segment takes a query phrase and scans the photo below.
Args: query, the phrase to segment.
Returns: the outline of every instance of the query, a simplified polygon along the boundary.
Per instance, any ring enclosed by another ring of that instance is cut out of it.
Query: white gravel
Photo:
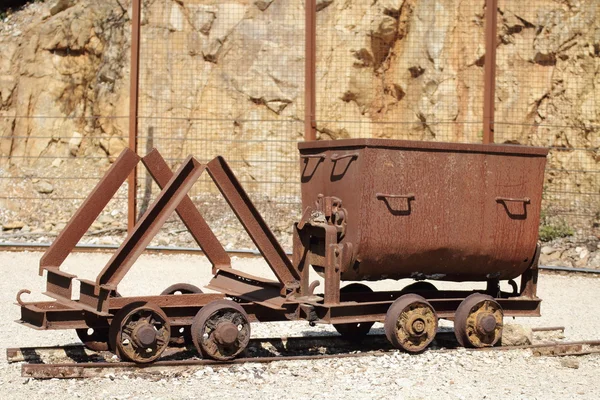
[[[356,398],[381,399],[600,399],[600,355],[576,358],[574,366],[559,358],[537,358],[524,351],[470,353],[465,351],[447,353],[426,352],[415,356],[398,352],[384,355],[355,358],[272,363],[268,365],[254,364],[221,368],[192,369],[182,375],[170,376],[168,371],[161,375],[143,378],[127,375],[108,375],[104,378],[64,381],[58,380],[40,381],[20,378],[20,364],[8,364],[3,356],[0,362],[0,389],[3,398],[18,399],[50,398],[55,399],[89,398],[94,399],[239,399],[352,399]],[[542,317],[515,321],[532,326],[566,326],[566,340],[600,339],[600,302],[596,299],[600,288],[600,280],[594,277],[566,276],[542,274],[539,281],[539,295],[543,298]],[[0,284],[0,309],[2,320],[0,342],[2,348],[73,343],[78,341],[73,331],[48,332],[32,330],[12,322],[19,317],[19,308],[14,304],[16,291],[28,287],[33,293],[24,300],[43,299],[44,279],[37,275],[40,253],[0,253],[0,270],[4,278]],[[171,283],[186,282],[202,286],[210,280],[210,265],[204,257],[187,255],[169,256],[148,255],[141,258],[121,284],[118,290],[124,295],[157,294]],[[316,334],[333,329],[328,326],[310,327],[306,322],[253,324],[253,336],[266,336]],[[78,276],[93,279],[109,258],[109,254],[74,254],[68,258],[63,269]],[[261,259],[234,259],[235,267],[269,277],[269,270]],[[407,282],[384,281],[369,284],[376,290],[402,288]],[[458,284],[437,285],[446,288],[458,287]]]

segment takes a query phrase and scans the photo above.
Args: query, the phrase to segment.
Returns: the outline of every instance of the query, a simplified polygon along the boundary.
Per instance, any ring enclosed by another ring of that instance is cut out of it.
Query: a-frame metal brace
[[[65,229],[47,251],[40,263],[40,271],[47,270],[47,295],[70,307],[105,315],[108,311],[111,294],[172,213],[176,211],[213,266],[213,271],[217,274],[221,271],[234,279],[252,281],[253,277],[231,268],[230,259],[220,243],[187,194],[206,168],[215,183],[277,277],[279,282],[270,281],[259,278],[254,279],[256,288],[260,293],[264,287],[281,290],[267,290],[270,296],[260,296],[264,305],[280,309],[283,299],[278,294],[292,294],[298,290],[300,274],[294,267],[231,170],[223,158],[217,157],[207,165],[201,164],[190,155],[183,163],[177,172],[173,174],[164,159],[155,149],[143,158],[144,165],[162,190],[98,276],[95,282],[81,279],[80,301],[71,300],[72,280],[76,276],[60,271],[59,267],[136,165],[140,158],[130,150],[126,149],[69,222]],[[234,293],[243,297],[245,293]],[[222,292],[227,292],[226,286]]]

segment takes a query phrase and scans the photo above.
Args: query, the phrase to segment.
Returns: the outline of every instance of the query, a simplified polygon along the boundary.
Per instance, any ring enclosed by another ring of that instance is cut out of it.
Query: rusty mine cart
[[[383,322],[387,338],[394,346],[409,352],[422,352],[435,337],[439,318],[453,320],[457,342],[466,347],[494,346],[501,338],[504,316],[540,316],[540,300],[536,295],[539,248],[537,244],[546,149],[520,146],[439,143],[370,139],[354,139],[299,143],[303,215],[293,228],[293,258],[289,259],[223,158],[217,157],[204,166],[190,155],[174,174],[156,149],[141,159],[146,168],[162,190],[94,281],[81,279],[78,300],[73,300],[72,283],[75,276],[59,270],[61,264],[140,160],[136,153],[125,149],[40,260],[40,275],[46,272],[46,293],[54,301],[26,302],[21,299],[24,289],[16,296],[21,309],[21,324],[37,329],[75,329],[85,346],[95,350],[111,350],[122,359],[146,364],[155,361],[175,337],[191,341],[202,356],[218,360],[230,360],[242,353],[250,340],[250,322],[307,320],[311,323],[330,323],[346,338],[362,338],[376,322]],[[214,276],[206,287],[219,293],[208,294],[189,284],[176,285],[155,296],[121,297],[117,295],[118,284],[172,213],[176,211],[212,264]],[[272,281],[231,268],[231,260],[187,194],[205,169],[209,174],[277,278]],[[400,290],[375,292],[360,282],[342,286],[342,281],[369,281],[408,278],[418,281]],[[461,282],[487,282],[485,290],[439,290],[425,279]],[[310,267],[324,278],[323,293],[316,292],[318,281],[310,282]],[[513,292],[500,291],[500,281],[509,281]],[[521,276],[520,286],[513,280]]]

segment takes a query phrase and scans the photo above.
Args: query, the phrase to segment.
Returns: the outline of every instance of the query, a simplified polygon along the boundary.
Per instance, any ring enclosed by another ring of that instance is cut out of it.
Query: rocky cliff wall
[[[302,138],[304,111],[304,9],[302,1],[264,0],[146,0],[143,5],[140,130],[143,137],[152,129],[157,143],[173,161],[191,152],[205,158],[222,153],[232,159],[245,182],[259,182],[253,189],[275,197],[282,189],[278,186],[260,187],[260,181],[297,182],[294,142]],[[432,140],[480,141],[481,135],[484,48],[483,35],[483,0],[318,0],[318,24],[317,113],[319,138],[386,137]],[[46,168],[56,156],[67,160],[86,157],[101,169],[126,145],[129,83],[130,0],[82,1],[63,0],[32,4],[0,23],[0,153],[9,174],[15,168]],[[599,192],[600,174],[579,172],[597,170],[599,139],[600,4],[594,0],[500,0],[496,110],[498,142],[554,146],[548,178],[550,192]],[[595,196],[575,200],[557,195],[562,207],[595,209]],[[297,186],[289,186],[285,193],[294,194]]]

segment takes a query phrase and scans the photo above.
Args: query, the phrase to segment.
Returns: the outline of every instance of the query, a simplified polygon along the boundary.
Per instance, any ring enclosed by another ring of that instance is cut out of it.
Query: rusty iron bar
[[[496,66],[496,55],[498,4],[498,0],[486,0],[485,25],[485,36],[486,48],[484,68],[484,106],[483,115],[484,119],[483,134],[483,144],[489,144],[494,143],[494,126],[495,104]]]
[[[135,153],[137,153],[138,131],[139,97],[139,77],[140,55],[141,17],[141,7],[142,0],[132,0],[131,57],[130,76],[130,92],[129,121],[129,148]],[[136,222],[137,200],[137,170],[135,167],[128,178],[128,229],[130,233],[133,229]]]
[[[338,347],[346,342],[356,346],[356,342],[349,342],[342,337],[337,335],[321,335],[317,336],[313,336],[270,338],[252,338],[249,343],[249,348],[258,348],[264,345],[276,343],[278,348],[284,348],[287,350],[305,350],[312,346],[324,346],[329,345]],[[44,357],[52,357],[55,359],[62,357],[67,357],[71,354],[83,354],[87,349],[82,345],[66,345],[63,346],[20,347],[6,349],[7,362],[11,363],[38,360]],[[384,334],[371,334],[366,337],[369,343],[376,342],[391,347]],[[542,327],[540,328],[533,328],[533,331],[564,331],[564,327]],[[440,329],[437,333],[436,337],[447,336],[452,336],[452,331]],[[579,345],[587,345],[594,346],[597,342],[585,343],[575,342]],[[561,342],[551,342],[551,344],[559,343]],[[548,343],[540,343],[545,346]]]
[[[558,331],[563,332],[565,331],[565,327],[563,326],[557,326],[553,327],[536,327],[532,328],[532,332],[545,332]]]
[[[300,275],[258,211],[223,157],[218,156],[207,164],[207,170],[223,196],[253,241],[256,246],[279,280],[285,287],[293,289],[299,287]]]
[[[200,163],[191,156],[188,156],[148,210],[137,223],[135,227],[122,244],[98,276],[96,282],[96,292],[101,285],[115,290],[117,285],[126,274],[133,264],[177,207],[207,166]]]
[[[54,378],[65,379],[94,377],[104,375],[107,370],[130,372],[138,371],[143,372],[164,371],[165,368],[213,366],[228,366],[232,364],[257,363],[267,363],[279,361],[334,359],[383,355],[387,353],[386,349],[352,353],[298,355],[284,356],[254,357],[238,358],[227,361],[220,361],[204,359],[197,360],[193,359],[165,361],[158,361],[150,365],[141,366],[131,362],[101,362],[65,363],[45,364],[41,363],[23,364],[21,371],[23,377],[27,377],[39,379],[50,379]],[[600,341],[581,341],[579,342],[554,342],[523,346],[501,347],[490,347],[470,349],[464,349],[469,352],[488,351],[496,351],[549,349],[556,348],[562,356],[570,355],[568,349],[573,349],[573,355],[581,355],[580,346],[600,346]],[[437,350],[428,350],[432,352],[453,352],[457,349],[442,348]],[[596,353],[590,349],[589,354]],[[549,356],[555,356],[550,352]]]
[[[60,266],[75,247],[78,242],[115,194],[127,177],[135,168],[140,159],[133,150],[126,149],[120,155],[82,204],[56,239],[50,246],[40,260],[40,267],[39,274],[42,275],[44,269],[53,268],[59,268]]]
[[[317,36],[316,23],[317,16],[316,7],[316,0],[306,0],[305,3],[305,118],[304,124],[305,128],[305,141],[312,141],[316,140],[316,34]]]
[[[226,268],[231,266],[231,260],[223,247],[190,198],[186,195],[177,208],[176,211],[179,216],[196,242],[201,248],[206,256],[213,266],[213,268]],[[156,149],[152,149],[142,160],[148,171],[161,189],[163,189],[172,177],[173,173],[164,159]]]

